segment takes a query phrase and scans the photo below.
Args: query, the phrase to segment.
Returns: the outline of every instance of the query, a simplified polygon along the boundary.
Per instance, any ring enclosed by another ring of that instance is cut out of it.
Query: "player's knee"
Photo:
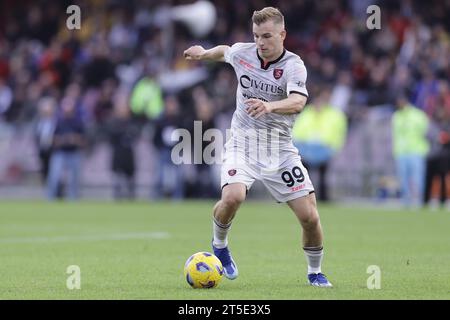
[[[245,194],[237,193],[233,193],[228,193],[222,196],[222,205],[230,209],[237,209],[240,205],[245,199]]]
[[[317,211],[316,208],[312,207],[307,209],[303,215],[301,215],[301,222],[304,228],[311,229],[318,227],[316,226],[320,223],[320,219]]]

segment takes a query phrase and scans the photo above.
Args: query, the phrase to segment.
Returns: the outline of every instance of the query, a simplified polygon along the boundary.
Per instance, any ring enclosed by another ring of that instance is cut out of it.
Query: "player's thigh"
[[[289,206],[293,211],[298,219],[302,224],[307,223],[312,223],[314,224],[320,221],[319,216],[317,208],[315,193],[314,192],[307,195],[291,200],[287,202]]]
[[[244,200],[248,190],[250,189],[254,182],[256,178],[255,169],[245,164],[237,164],[233,161],[227,161],[222,165],[221,172],[221,177],[222,199],[225,201],[230,198]]]

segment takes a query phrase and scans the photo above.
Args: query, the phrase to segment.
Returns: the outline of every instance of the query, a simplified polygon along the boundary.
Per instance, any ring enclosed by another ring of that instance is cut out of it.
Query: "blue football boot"
[[[216,248],[213,244],[212,246],[214,253],[218,258],[221,262],[224,269],[224,273],[225,275],[228,279],[233,280],[237,278],[238,274],[238,270],[229,250],[228,247],[222,248],[223,249]]]
[[[323,273],[319,273],[315,274],[316,273],[310,273],[312,274],[308,274],[308,280],[310,285],[318,287],[332,287],[332,284],[328,281],[326,277]]]

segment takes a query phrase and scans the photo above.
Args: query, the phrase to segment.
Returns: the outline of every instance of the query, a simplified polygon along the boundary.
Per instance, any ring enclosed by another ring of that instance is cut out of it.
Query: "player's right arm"
[[[188,60],[210,60],[220,62],[225,62],[225,52],[231,48],[226,45],[220,45],[207,50],[201,46],[197,45],[191,47],[184,51],[184,57]]]

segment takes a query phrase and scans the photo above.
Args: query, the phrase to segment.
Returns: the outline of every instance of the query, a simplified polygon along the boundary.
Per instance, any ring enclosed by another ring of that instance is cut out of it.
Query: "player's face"
[[[286,34],[286,32],[281,24],[276,24],[270,20],[259,25],[253,24],[253,30],[254,40],[256,44],[258,51],[259,55],[264,59],[268,61],[274,60],[282,53],[283,49],[283,44]]]

